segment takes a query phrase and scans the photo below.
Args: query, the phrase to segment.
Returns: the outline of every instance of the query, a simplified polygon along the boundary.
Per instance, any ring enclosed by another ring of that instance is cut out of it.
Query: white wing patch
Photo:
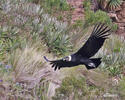
[[[71,61],[72,57],[71,59],[71,56],[67,56],[69,57],[69,61]]]
[[[88,66],[92,67],[96,67],[94,63],[89,63]]]

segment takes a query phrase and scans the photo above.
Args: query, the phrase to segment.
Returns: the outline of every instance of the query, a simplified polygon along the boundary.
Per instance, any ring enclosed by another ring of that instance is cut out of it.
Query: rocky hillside
[[[113,12],[109,12],[103,8],[99,7],[97,0],[94,0],[90,3],[91,0],[0,0],[0,100],[112,100],[125,100],[125,39],[121,36],[115,34],[114,30],[117,28],[114,23],[118,24],[118,29],[116,33],[124,35],[124,21],[124,7],[125,3],[123,2],[120,7]],[[87,70],[84,65],[78,66],[71,68],[62,68],[59,70],[55,71],[49,63],[45,61],[44,56],[51,60],[59,59],[63,57],[71,54],[79,49],[85,42],[88,39],[89,35],[92,31],[93,27],[97,22],[103,22],[110,26],[115,26],[115,28],[111,30],[112,35],[106,41],[103,46],[100,50],[94,57],[102,57],[102,62],[100,66],[96,69],[92,70]],[[108,97],[111,96],[111,98]]]
[[[119,10],[117,12],[116,10],[116,14],[115,12],[114,14],[115,19],[114,22],[117,23],[118,27],[118,29],[116,33],[119,34],[124,35],[125,37],[125,0],[121,5]]]
[[[118,26],[118,30],[117,28],[116,34],[122,35],[125,36],[125,1],[123,1],[120,6],[116,9],[113,10],[115,11],[107,12],[110,17],[114,23],[116,23]],[[76,0],[67,0],[67,1],[74,9],[73,13],[72,14],[72,23],[77,20],[83,19],[82,20],[84,19],[84,9],[83,2],[85,1],[81,0],[77,0],[77,3]],[[91,8],[93,11],[97,11],[99,9],[99,5],[96,0],[92,0],[91,7]]]

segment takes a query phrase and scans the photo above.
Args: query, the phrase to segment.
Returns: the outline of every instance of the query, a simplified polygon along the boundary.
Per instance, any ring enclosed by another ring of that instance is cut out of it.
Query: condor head
[[[72,60],[72,57],[71,56],[67,56],[63,58],[63,62],[64,61],[68,62]]]

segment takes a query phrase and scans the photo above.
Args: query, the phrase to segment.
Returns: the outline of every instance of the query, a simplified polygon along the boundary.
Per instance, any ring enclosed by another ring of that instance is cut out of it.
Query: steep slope
[[[67,1],[74,9],[72,13],[72,19],[71,23],[73,23],[77,20],[83,20],[84,16],[83,2],[83,0],[76,0],[78,1],[74,0],[67,0]]]

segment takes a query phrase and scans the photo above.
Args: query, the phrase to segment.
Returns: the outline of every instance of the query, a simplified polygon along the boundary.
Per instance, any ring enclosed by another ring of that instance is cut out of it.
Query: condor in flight
[[[88,70],[91,69],[97,68],[100,64],[101,62],[101,58],[90,58],[95,55],[102,46],[104,42],[110,34],[111,33],[108,33],[110,30],[107,25],[106,27],[104,24],[98,24],[96,25],[95,25],[93,30],[89,38],[83,46],[84,47],[82,47],[75,53],[70,55],[58,60],[54,60],[52,61],[48,60],[44,55],[44,59],[48,62],[51,62],[49,63],[53,65],[52,66],[54,69],[55,70],[65,67],[71,67],[79,65],[83,65],[84,64]]]

